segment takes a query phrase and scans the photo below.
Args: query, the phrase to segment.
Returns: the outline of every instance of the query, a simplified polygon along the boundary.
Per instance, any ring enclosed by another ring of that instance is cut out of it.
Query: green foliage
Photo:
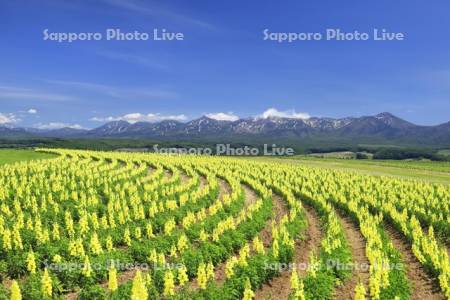
[[[438,161],[444,161],[448,159],[444,156],[440,156],[434,150],[416,149],[405,149],[387,148],[378,151],[373,154],[373,159],[379,159],[383,160],[390,159],[394,160],[415,159],[428,159]]]
[[[2,285],[0,285],[0,300],[9,300],[10,298],[10,292]]]
[[[332,271],[328,270],[325,270],[317,273],[316,278],[312,278],[311,276],[307,276],[304,280],[304,287],[306,299],[314,299],[323,300],[330,299],[334,289],[336,281],[336,278]]]
[[[106,293],[104,289],[98,285],[90,285],[81,290],[81,291],[77,299],[80,300],[90,300],[94,299],[99,300],[104,300],[108,299]]]

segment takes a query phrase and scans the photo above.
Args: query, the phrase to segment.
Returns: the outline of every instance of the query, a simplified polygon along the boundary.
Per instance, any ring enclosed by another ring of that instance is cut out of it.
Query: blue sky
[[[0,1],[0,123],[13,122],[17,125],[50,128],[68,125],[92,128],[106,121],[119,119],[152,121],[167,118],[183,120],[195,118],[205,114],[218,118],[246,117],[260,115],[283,115],[296,117],[315,116],[341,117],[367,115],[388,111],[418,124],[436,124],[450,121],[450,22],[448,1],[355,1],[222,1],[149,1],[127,0],[69,1],[49,0],[33,1]],[[339,28],[344,31],[372,32],[374,28],[405,33],[405,41],[302,41],[290,43],[263,40],[263,30],[268,28],[270,32],[323,32],[328,28]],[[61,43],[43,40],[43,29],[53,32],[104,32],[108,28],[118,28],[124,32],[136,31],[152,33],[154,28],[184,33],[184,41],[80,41]]]

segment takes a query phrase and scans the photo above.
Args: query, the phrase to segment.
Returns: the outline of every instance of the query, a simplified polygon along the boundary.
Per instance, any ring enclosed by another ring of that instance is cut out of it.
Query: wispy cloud
[[[130,123],[143,122],[157,122],[165,120],[171,120],[182,121],[187,120],[187,116],[183,114],[177,115],[165,115],[157,113],[150,113],[146,114],[138,113],[129,113],[131,114],[126,114],[122,116],[118,116],[114,117],[113,116],[105,117],[96,117],[89,119],[92,121],[101,122],[122,121],[126,121]]]
[[[38,111],[36,109],[32,108],[26,111],[28,112],[26,113],[31,114],[37,114]]]
[[[111,97],[122,99],[150,98],[153,99],[173,99],[178,97],[178,94],[172,91],[156,88],[121,88],[113,86],[94,83],[86,82],[53,80],[49,80],[46,82],[61,85],[70,86],[85,90],[88,90]]]
[[[0,124],[13,124],[19,122],[20,122],[20,120],[15,114],[11,113],[0,113]]]
[[[258,117],[267,118],[276,117],[283,118],[304,119],[309,119],[310,117],[309,113],[299,112],[297,113],[296,111],[292,109],[293,110],[280,111],[274,108],[269,108],[261,115]]]
[[[52,101],[69,101],[74,99],[73,97],[61,94],[36,90],[27,88],[15,87],[0,86],[0,99],[5,100],[23,100],[27,101],[31,100]]]
[[[131,54],[127,54],[115,52],[105,51],[101,51],[96,53],[101,56],[109,59],[121,61],[140,66],[145,67],[161,70],[167,70],[167,66],[156,61],[143,56]]]
[[[207,22],[198,19],[163,8],[152,3],[139,1],[129,0],[104,0],[104,2],[108,4],[119,8],[128,10],[135,13],[139,13],[145,15],[157,17],[165,17],[184,24],[191,25],[205,29],[210,30],[216,30],[215,26]]]
[[[47,80],[46,82],[53,84],[68,86],[76,87],[81,89],[94,91],[105,94],[109,96],[116,97],[118,97],[118,94],[116,92],[116,88],[106,85],[99,84],[95,83],[84,82],[74,81],[50,80]]]
[[[218,113],[212,113],[206,114],[207,117],[213,119],[223,121],[235,121],[239,120],[239,117],[231,112],[227,113],[220,112]]]
[[[74,124],[59,122],[51,122],[49,123],[39,123],[34,125],[33,127],[39,129],[48,130],[65,128],[78,129],[88,129],[78,124]]]
[[[8,90],[12,91],[21,92],[31,91],[31,89],[27,88],[20,87],[8,86],[1,85],[0,87],[0,91],[3,90]]]

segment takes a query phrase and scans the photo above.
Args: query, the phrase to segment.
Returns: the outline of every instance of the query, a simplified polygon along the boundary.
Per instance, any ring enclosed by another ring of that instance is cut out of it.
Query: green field
[[[439,149],[438,154],[446,156],[450,156],[450,149],[442,149],[444,150],[440,150]]]
[[[40,159],[52,158],[57,157],[54,155],[45,153],[37,152],[33,151],[35,150],[14,150],[6,149],[4,150],[0,150],[0,165],[12,163],[20,161],[26,161]]]
[[[450,162],[421,161],[401,160],[403,161],[389,160],[359,160],[345,159],[319,158],[308,156],[295,156],[293,157],[276,158],[264,157],[260,157],[255,159],[280,162],[290,164],[298,164],[315,167],[335,169],[350,171],[366,174],[384,176],[391,176],[408,179],[415,179],[446,184],[450,184]]]
[[[425,170],[429,171],[450,173],[450,162],[445,162],[425,160],[354,160],[342,160],[344,159],[329,157],[331,158],[326,157],[318,159],[318,158],[310,156],[303,156],[295,156],[285,159],[294,159],[304,161],[312,161],[327,162],[331,164],[343,164],[346,166],[358,167],[361,166],[365,167],[368,166],[376,166],[391,167],[408,169]]]
[[[370,159],[374,158],[372,153],[364,152],[341,151],[340,152],[336,152],[318,153],[313,153],[306,155],[308,156],[318,158],[324,158],[345,159],[357,159],[357,155],[359,154],[363,155],[366,159]]]

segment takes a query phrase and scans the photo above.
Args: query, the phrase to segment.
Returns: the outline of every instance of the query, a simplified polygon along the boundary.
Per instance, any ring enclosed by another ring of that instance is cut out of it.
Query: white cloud
[[[92,121],[102,122],[121,121],[119,120],[130,122],[128,123],[145,122],[156,122],[164,120],[170,120],[183,121],[188,118],[183,114],[179,115],[164,115],[157,113],[150,113],[146,114],[136,113],[129,113],[131,114],[126,114],[122,116],[115,117],[111,116],[104,118],[100,117],[96,117],[89,119]]]
[[[10,124],[19,122],[20,120],[15,114],[9,113],[3,114],[5,113],[0,113],[0,124]]]
[[[292,109],[293,110],[280,111],[274,108],[269,108],[259,117],[266,118],[275,117],[284,118],[303,119],[309,119],[310,117],[309,113],[299,112],[297,113],[296,111]]]
[[[235,121],[239,120],[239,117],[236,115],[230,112],[231,113],[226,113],[220,112],[218,113],[212,113],[206,114],[207,117],[213,119],[221,121]]]
[[[58,122],[50,122],[50,123],[43,124],[45,123],[39,123],[34,125],[35,128],[47,130],[58,129],[64,128],[81,129],[87,129],[82,126],[78,124],[73,124]]]
[[[32,108],[28,110],[27,113],[32,114],[37,114],[37,110],[33,108]]]

